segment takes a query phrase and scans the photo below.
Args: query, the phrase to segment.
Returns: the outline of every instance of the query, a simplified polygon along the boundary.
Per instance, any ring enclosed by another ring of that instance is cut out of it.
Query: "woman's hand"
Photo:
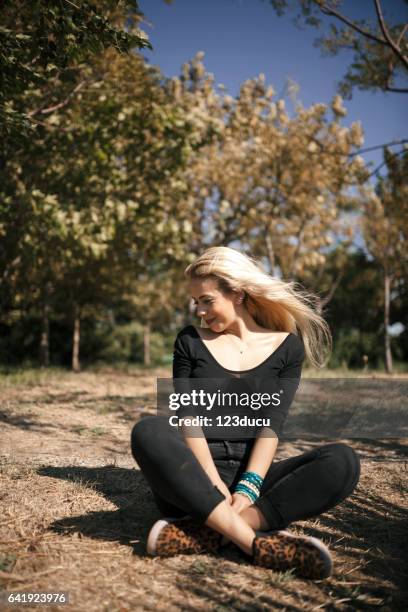
[[[232,497],[230,492],[227,486],[221,479],[217,479],[214,483],[215,486],[219,489],[221,493],[225,495],[226,499],[226,500],[230,505],[232,502]]]
[[[232,508],[239,514],[244,510],[253,504],[253,502],[246,496],[236,492],[232,494]]]

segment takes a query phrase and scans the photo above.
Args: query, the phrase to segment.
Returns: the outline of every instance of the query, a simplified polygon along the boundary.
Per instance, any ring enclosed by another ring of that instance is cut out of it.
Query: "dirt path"
[[[144,548],[148,529],[159,516],[148,486],[130,454],[129,439],[131,428],[141,414],[154,413],[157,377],[170,377],[167,368],[136,374],[125,374],[107,370],[99,373],[51,374],[41,382],[8,385],[2,378],[1,394],[0,489],[2,516],[0,527],[0,585],[7,591],[69,591],[71,605],[64,609],[81,610],[221,610],[405,610],[408,597],[406,583],[408,450],[405,439],[344,440],[359,452],[362,463],[361,479],[353,495],[335,508],[315,520],[299,522],[290,527],[295,532],[321,537],[334,553],[335,569],[331,578],[321,582],[310,582],[249,565],[232,545],[218,556],[198,555],[162,559],[146,557]],[[290,440],[280,443],[277,460],[302,452],[325,441]],[[47,611],[65,608],[47,605]]]

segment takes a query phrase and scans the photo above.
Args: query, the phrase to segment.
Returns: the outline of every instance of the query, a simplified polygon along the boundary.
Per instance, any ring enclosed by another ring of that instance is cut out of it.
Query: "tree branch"
[[[365,30],[346,17],[341,14],[333,8],[324,4],[321,4],[315,0],[313,1],[319,8],[323,13],[337,18],[354,30],[366,37],[374,41],[388,46],[389,44],[387,41],[372,34],[372,33]]]
[[[408,24],[405,24],[405,25],[397,41],[397,45],[399,46],[400,45],[405,34],[408,28]]]
[[[40,113],[44,114],[48,114],[53,112],[67,105],[70,100],[84,85],[89,82],[85,80],[79,83],[74,89],[64,100],[57,104],[47,108],[36,109],[25,114],[30,118]]]
[[[385,88],[392,87],[391,83],[392,83],[393,72],[395,67],[395,58],[391,56],[387,66],[388,75],[387,76],[387,80]]]
[[[374,175],[375,174],[377,174],[380,169],[386,164],[386,162],[385,160],[380,164],[368,175],[367,179]],[[402,150],[396,153],[394,153],[395,156],[399,156],[402,155],[405,151],[405,149]]]
[[[382,9],[380,4],[380,0],[374,0],[374,3],[377,15],[381,30],[385,38],[389,45],[405,66],[408,70],[408,59],[402,52],[400,48],[399,48],[391,37],[385,24],[384,18],[382,13]]]
[[[385,90],[388,91],[396,93],[408,93],[408,88],[397,88],[386,86]]]
[[[33,123],[44,126],[48,129],[52,129],[63,132],[68,133],[72,132],[71,133],[75,131],[75,128],[66,128],[59,125],[54,125],[50,123],[45,122],[33,117],[34,118],[30,118]]]
[[[293,254],[290,268],[288,276],[292,277],[295,271],[296,263],[296,259],[300,251],[302,244],[304,231],[307,221],[307,216],[304,216],[301,220],[300,227],[297,235],[298,241],[295,250]]]
[[[344,274],[344,267],[340,269],[340,270],[328,293],[324,298],[321,298],[320,303],[320,308],[323,309],[331,300]]]
[[[350,157],[378,149],[390,146],[400,145],[403,144],[408,143],[408,139],[403,139],[394,141],[391,142],[366,148],[364,149],[360,149],[348,155]]]
[[[63,0],[78,10],[80,10],[80,7],[75,4],[69,0]]]

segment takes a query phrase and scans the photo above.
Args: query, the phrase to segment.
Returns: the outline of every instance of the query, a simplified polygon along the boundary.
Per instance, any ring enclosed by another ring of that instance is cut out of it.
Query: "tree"
[[[4,279],[13,279],[14,286],[21,288],[23,308],[38,308],[49,314],[53,307],[72,319],[72,365],[74,370],[81,368],[79,355],[81,319],[84,314],[97,314],[104,305],[134,286],[134,279],[153,262],[165,263],[184,256],[184,235],[188,235],[189,226],[177,222],[176,207],[186,190],[180,171],[188,161],[190,139],[195,141],[195,126],[187,120],[169,92],[163,87],[160,73],[147,65],[139,55],[121,56],[114,50],[107,50],[82,70],[88,83],[68,105],[55,110],[42,125],[37,126],[34,137],[7,162],[1,172],[0,234],[3,238],[0,256]],[[44,315],[42,342],[47,345],[47,319]],[[32,287],[40,287],[40,292],[30,293]]]
[[[381,273],[376,262],[362,249],[349,249],[346,253],[341,246],[332,250],[328,256],[326,268],[320,282],[323,288],[327,282],[325,278],[326,274],[330,279],[338,274],[339,266],[339,255],[342,263],[341,268],[342,275],[335,292],[327,307],[325,317],[329,324],[333,334],[333,344],[334,350],[330,362],[330,366],[365,367],[374,368],[382,358],[383,353],[382,348],[378,340],[378,329],[382,322],[383,296],[381,277]]]
[[[183,78],[178,81],[181,102],[188,113],[199,115],[204,129],[212,130],[212,135],[191,161],[187,177],[193,202],[188,204],[193,222],[193,236],[201,248],[210,244],[229,244],[239,241],[258,256],[267,258],[272,273],[278,270],[286,278],[302,279],[312,284],[318,271],[321,276],[329,246],[339,241],[350,243],[352,235],[350,224],[345,222],[342,214],[356,208],[356,199],[351,195],[350,188],[365,180],[367,173],[361,158],[350,155],[354,147],[361,147],[363,136],[361,125],[357,123],[346,129],[340,123],[346,112],[340,96],[334,98],[331,105],[332,118],[326,117],[329,109],[325,104],[316,104],[307,109],[297,104],[295,116],[289,117],[283,100],[275,101],[273,88],[266,85],[263,76],[244,82],[236,99],[226,95],[218,95],[214,90],[211,76],[206,73],[199,55],[183,71]],[[204,235],[206,244],[199,243]],[[328,295],[333,287],[327,287]]]
[[[145,35],[137,29],[141,15],[135,0],[122,0],[118,3],[111,0],[97,0],[93,3],[85,2],[76,3],[68,0],[35,0],[28,2],[21,0],[6,0],[2,5],[0,25],[0,136],[3,141],[3,160],[7,150],[7,140],[21,139],[21,133],[26,136],[51,113],[69,104],[87,82],[80,78],[80,73],[91,57],[112,46],[120,53],[128,52],[133,48],[151,47]]]
[[[400,278],[406,284],[408,280],[408,260],[406,247],[408,235],[408,185],[406,181],[408,170],[408,151],[405,151],[402,157],[392,153],[385,148],[384,157],[388,172],[387,176],[379,179],[374,193],[369,193],[366,202],[366,213],[362,221],[363,232],[368,250],[381,269],[383,274],[384,300],[384,321],[383,319],[385,365],[388,373],[392,373],[393,367],[389,329],[390,321],[390,305],[393,288]]]
[[[301,0],[294,2],[290,0],[269,0],[278,16],[282,16],[287,10],[298,9],[296,23],[302,22],[314,27],[321,28],[323,24],[321,14],[325,15],[340,23],[340,27],[331,22],[329,32],[315,42],[328,55],[335,55],[344,49],[352,50],[354,54],[353,61],[339,85],[339,93],[345,97],[351,97],[354,86],[362,90],[386,91],[397,93],[408,93],[408,88],[405,84],[408,72],[408,24],[403,22],[387,23],[380,0],[373,0],[372,4],[377,23],[374,27],[369,18],[362,20],[355,20],[349,17],[342,11],[341,0]],[[400,5],[407,4],[405,0]]]
[[[121,53],[151,45],[137,27],[141,16],[136,2],[104,0],[76,3],[65,0],[36,0],[29,3],[20,1],[3,3],[0,24],[0,169],[2,181],[2,200],[0,204],[1,233],[4,239],[0,254],[2,269],[0,284],[3,291],[10,281],[33,281],[40,294],[37,298],[42,305],[41,361],[46,366],[49,361],[49,303],[56,284],[52,261],[59,261],[56,240],[59,246],[64,230],[56,196],[46,185],[39,189],[38,178],[44,173],[46,183],[50,176],[49,172],[56,149],[56,139],[47,139],[47,131],[63,133],[67,128],[59,125],[59,114],[77,99],[83,89],[92,84],[85,74],[93,57],[109,48]],[[28,152],[34,154],[35,163],[30,166]],[[24,294],[24,285],[16,282],[14,288],[21,287]]]

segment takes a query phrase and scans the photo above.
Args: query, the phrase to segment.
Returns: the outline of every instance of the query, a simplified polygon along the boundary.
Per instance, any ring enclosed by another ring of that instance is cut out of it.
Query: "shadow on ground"
[[[300,532],[323,539],[335,554],[335,580],[329,579],[318,584],[328,598],[352,603],[352,609],[373,610],[373,604],[364,601],[368,596],[387,605],[392,602],[392,610],[402,610],[408,598],[406,581],[408,537],[406,509],[372,493],[363,493],[359,485],[350,497],[334,508],[318,517],[318,521],[301,521]],[[132,547],[134,554],[144,558],[147,535],[152,523],[161,516],[155,504],[150,488],[139,470],[108,466],[99,468],[77,467],[50,467],[38,468],[39,475],[77,482],[98,492],[117,506],[118,510],[93,512],[81,516],[69,517],[53,522],[49,529],[62,534],[76,532],[98,540],[115,541]],[[186,568],[174,574],[178,587],[187,593],[217,602],[222,606],[226,605],[225,594],[237,574],[237,584],[245,585],[245,576],[254,581],[254,570],[246,557],[232,544],[216,556],[219,560],[216,564],[209,562],[209,555],[185,558]],[[278,602],[269,596],[258,595],[254,610],[267,606],[277,609],[286,609],[284,604]],[[228,609],[241,610],[246,587],[242,586],[237,593],[232,593],[228,601]],[[280,591],[280,598],[286,591],[293,593],[293,585],[277,578],[277,573],[270,572],[269,585],[276,583]],[[364,578],[358,582],[363,585],[363,591],[358,587],[351,591],[346,576],[360,572]],[[307,602],[312,607],[318,603],[310,593],[302,595],[303,606]],[[291,605],[291,610],[299,609]]]

